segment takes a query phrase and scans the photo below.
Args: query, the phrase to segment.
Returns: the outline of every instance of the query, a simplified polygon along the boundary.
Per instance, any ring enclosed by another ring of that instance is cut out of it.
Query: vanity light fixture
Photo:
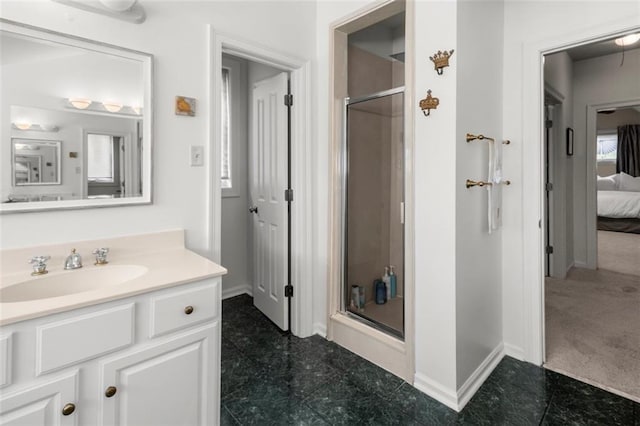
[[[75,108],[83,110],[88,108],[91,105],[92,101],[84,98],[69,98],[68,100],[71,105]]]
[[[102,104],[107,111],[114,113],[120,112],[120,111],[123,107],[123,105],[118,103],[112,102],[103,102]]]
[[[616,45],[625,47],[636,43],[640,40],[640,33],[636,33],[634,34],[630,34],[620,38],[615,39],[615,43]]]
[[[140,116],[142,112],[142,107],[138,106],[128,106],[115,101],[98,101],[82,98],[69,98],[64,100],[64,106],[68,108],[81,110],[89,112],[102,113],[108,113],[129,116]]]
[[[59,132],[59,127],[55,125],[47,124],[33,124],[26,122],[14,122],[11,127],[18,130],[26,131],[27,130],[31,131],[50,132]]]
[[[31,124],[27,122],[16,122],[12,125],[16,128],[20,130],[27,130],[31,128]]]

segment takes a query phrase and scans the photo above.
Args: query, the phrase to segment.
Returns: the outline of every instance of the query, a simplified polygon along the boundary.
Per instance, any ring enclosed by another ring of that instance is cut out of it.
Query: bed
[[[597,225],[598,230],[621,232],[640,234],[640,191],[637,191],[635,185],[637,179],[640,183],[640,178],[634,178],[628,175],[619,174],[603,178],[598,177],[597,210],[597,214],[598,218]]]

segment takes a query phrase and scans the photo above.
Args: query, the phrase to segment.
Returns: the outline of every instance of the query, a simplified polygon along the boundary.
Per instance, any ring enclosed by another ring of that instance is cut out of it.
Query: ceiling
[[[573,61],[578,61],[597,57],[617,53],[622,53],[623,49],[621,46],[616,45],[613,38],[608,40],[584,45],[571,48],[566,50]],[[635,50],[640,48],[640,42],[633,45],[625,47],[625,51]]]

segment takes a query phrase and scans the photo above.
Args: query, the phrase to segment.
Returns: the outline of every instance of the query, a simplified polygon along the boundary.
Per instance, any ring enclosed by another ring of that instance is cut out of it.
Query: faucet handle
[[[50,256],[46,255],[42,255],[38,256],[33,256],[27,263],[33,264],[33,271],[30,275],[42,275],[48,273],[46,269],[47,266],[46,263],[49,259],[50,261]]]
[[[108,263],[107,258],[107,253],[109,252],[109,248],[105,247],[101,248],[97,248],[92,252],[96,257],[95,265],[104,265]]]

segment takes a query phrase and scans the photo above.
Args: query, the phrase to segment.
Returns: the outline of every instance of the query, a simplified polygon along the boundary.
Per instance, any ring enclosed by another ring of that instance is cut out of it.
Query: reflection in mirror
[[[146,54],[64,35],[0,19],[0,84],[3,89],[0,134],[0,213],[62,208],[76,208],[149,203],[151,199],[151,79],[152,56]]]
[[[13,181],[15,186],[40,185],[60,185],[60,147],[61,143],[58,141],[40,140],[22,139],[12,138],[13,158]]]

